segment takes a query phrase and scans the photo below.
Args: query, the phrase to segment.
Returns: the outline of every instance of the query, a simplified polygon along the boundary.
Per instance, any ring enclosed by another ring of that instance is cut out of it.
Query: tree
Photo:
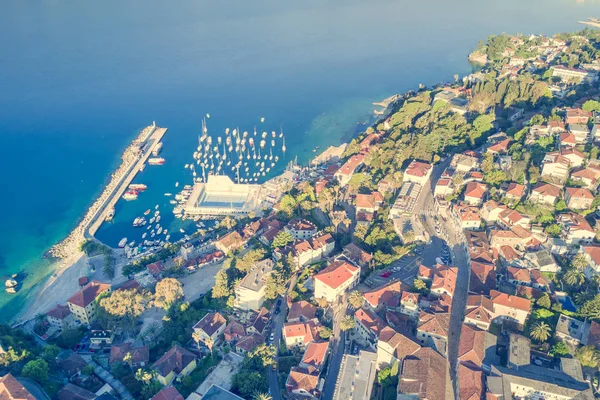
[[[157,283],[155,291],[155,302],[156,306],[163,308],[166,310],[170,309],[171,306],[183,298],[184,294],[182,284],[177,279],[171,278],[165,278]]]
[[[202,340],[202,335],[199,333],[195,331],[193,332],[192,333],[192,338],[196,344],[196,345],[199,351],[200,349],[200,343]]]
[[[219,226],[224,227],[228,230],[230,230],[237,225],[237,220],[229,216],[227,216],[220,222]]]
[[[42,359],[30,360],[23,368],[22,373],[23,376],[28,377],[40,383],[45,382],[48,378],[49,367],[46,361]]]
[[[578,311],[579,315],[584,318],[588,318],[596,320],[600,320],[600,294],[597,294],[594,298],[584,303],[582,307]]]
[[[294,242],[294,237],[288,232],[284,230],[280,232],[275,236],[273,240],[272,247],[275,248],[283,247],[290,243]]]
[[[493,117],[487,114],[483,114],[478,116],[477,116],[473,122],[473,127],[475,130],[480,136],[493,128]]]
[[[296,209],[297,205],[296,199],[292,196],[290,194],[286,194],[280,201],[280,206],[279,207],[281,212],[287,216],[288,218],[292,216],[294,213]]]
[[[326,340],[330,338],[333,334],[333,331],[329,328],[325,326],[321,326],[318,331],[319,335],[320,338]]]
[[[581,362],[582,366],[593,368],[597,368],[600,357],[600,355],[593,345],[583,346],[576,349],[575,354],[575,358]]]
[[[425,282],[421,279],[419,278],[415,278],[413,282],[413,290],[416,292],[421,293],[426,290],[427,290],[427,286]]]
[[[586,255],[582,253],[577,253],[579,254],[575,255],[571,262],[571,266],[576,269],[580,271],[584,271],[585,269],[589,264]]]
[[[560,225],[556,224],[552,224],[545,227],[545,231],[548,235],[553,237],[557,237],[560,235],[561,231],[562,230]]]
[[[267,379],[261,375],[258,371],[242,370],[232,377],[232,389],[243,398],[251,398],[256,391],[267,391],[268,389]]]
[[[555,205],[555,210],[558,212],[560,212],[566,209],[567,207],[566,202],[562,199],[558,201],[557,202]]]
[[[588,100],[582,105],[582,109],[586,111],[593,111],[600,112],[600,102],[599,102],[595,100]]]
[[[557,342],[557,343],[553,345],[550,351],[550,354],[555,357],[563,357],[569,354],[570,353],[568,347],[562,342]]]
[[[277,353],[277,348],[271,345],[261,344],[249,353],[249,357],[255,359],[259,360],[263,367],[271,366],[275,364],[275,357]]]
[[[228,276],[225,269],[221,269],[216,275],[215,280],[215,285],[212,290],[212,298],[219,298],[228,297],[231,292],[229,288]]]
[[[119,290],[111,292],[109,296],[105,297],[100,300],[101,311],[100,316],[103,310],[108,318],[107,324],[111,325],[115,325],[119,323],[130,329],[134,327],[137,319],[149,306],[151,301],[151,297],[149,293],[145,291],[139,291],[135,289],[129,290]]]
[[[252,399],[255,400],[272,400],[272,396],[266,393],[261,392],[257,392],[253,395]]]
[[[343,331],[347,331],[353,329],[355,326],[355,321],[352,316],[347,315],[341,320],[340,325],[340,329]]]
[[[56,362],[56,358],[60,352],[60,348],[53,344],[47,346],[43,348],[42,355],[43,359],[47,361],[48,363],[53,364]]]
[[[315,299],[315,300],[320,308],[324,308],[328,307],[328,301],[323,297],[324,298],[319,298]]]
[[[551,301],[549,295],[546,293],[544,293],[536,302],[537,305],[546,309],[550,309],[551,305]]]
[[[364,299],[362,294],[356,290],[353,290],[349,295],[348,300],[350,304],[353,308],[358,309],[362,306]]]
[[[540,322],[536,324],[535,324],[531,330],[530,335],[531,337],[537,341],[542,343],[546,341],[547,341],[550,336],[551,329],[549,325],[544,322]]]
[[[131,352],[127,352],[123,358],[123,362],[124,362],[128,364],[130,368],[132,367],[132,363],[133,359]]]
[[[204,339],[205,346],[206,345],[208,347],[209,351],[213,352],[212,351],[212,349],[214,345],[214,340],[210,337],[208,337]]]
[[[236,260],[235,264],[235,268],[243,272],[248,273],[257,262],[261,260],[265,257],[265,251],[261,249],[253,249],[248,251],[244,256]]]
[[[13,363],[19,362],[29,356],[30,352],[24,349],[20,351],[16,350],[12,346],[7,349],[4,353],[0,354],[0,366],[8,366]]]
[[[285,280],[279,272],[275,271],[268,277],[265,283],[265,299],[274,299],[280,296],[280,295],[284,295],[286,291]]]
[[[564,282],[571,286],[579,285],[583,284],[585,280],[585,276],[582,271],[575,269],[569,269],[565,274],[563,280],[564,278]]]
[[[111,249],[104,254],[104,259],[103,272],[112,280],[115,276],[115,266],[116,260]]]

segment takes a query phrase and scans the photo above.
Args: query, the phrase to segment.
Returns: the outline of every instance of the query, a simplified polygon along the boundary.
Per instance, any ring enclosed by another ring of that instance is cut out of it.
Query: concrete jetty
[[[66,258],[79,251],[79,247],[85,239],[91,239],[104,221],[110,209],[113,208],[149,157],[168,129],[159,127],[154,124],[144,128],[138,136],[125,150],[122,156],[122,163],[112,175],[109,182],[102,193],[90,207],[81,221],[66,239],[52,247],[49,251],[49,255],[60,258]]]

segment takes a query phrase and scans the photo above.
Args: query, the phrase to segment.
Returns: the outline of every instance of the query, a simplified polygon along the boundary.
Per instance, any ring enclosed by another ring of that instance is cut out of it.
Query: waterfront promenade
[[[91,206],[75,229],[62,241],[52,247],[49,251],[49,255],[59,258],[68,258],[79,252],[80,245],[86,239],[91,239],[105,219],[107,214],[115,205],[150,156],[154,148],[160,141],[166,132],[168,128],[161,128],[153,124],[143,129],[136,139],[126,148],[122,156],[122,163],[112,175],[110,180],[101,194]]]

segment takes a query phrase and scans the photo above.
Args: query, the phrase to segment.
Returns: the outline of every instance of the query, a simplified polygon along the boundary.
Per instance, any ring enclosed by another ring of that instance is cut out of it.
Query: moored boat
[[[152,157],[148,159],[148,164],[151,165],[162,165],[165,163],[165,159],[161,157]]]
[[[132,200],[136,200],[138,197],[138,192],[134,190],[129,190],[125,192],[123,196],[123,199],[128,201]]]
[[[127,239],[125,236],[124,239],[123,237],[119,243],[118,242],[118,247],[120,248],[124,248],[127,243]]]
[[[147,186],[144,184],[130,184],[128,187],[128,189],[140,192],[141,191],[143,191],[147,189]]]

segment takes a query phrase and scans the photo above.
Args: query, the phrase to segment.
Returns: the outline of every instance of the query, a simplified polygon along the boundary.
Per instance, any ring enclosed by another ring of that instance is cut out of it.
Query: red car
[[[381,274],[379,274],[380,277],[387,278],[392,274],[392,273],[388,271],[386,272],[385,272]]]

